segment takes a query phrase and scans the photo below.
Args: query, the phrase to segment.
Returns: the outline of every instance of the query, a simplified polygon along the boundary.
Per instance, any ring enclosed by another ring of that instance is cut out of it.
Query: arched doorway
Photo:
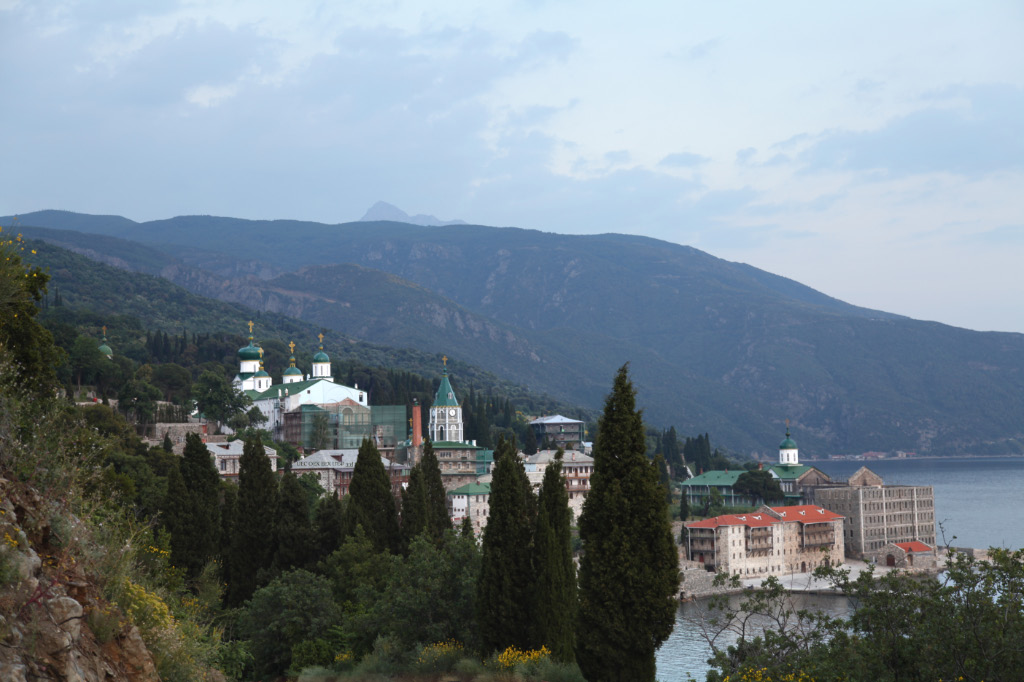
[[[705,558],[703,553],[700,553],[698,556],[698,561],[699,563],[703,563],[705,562]]]
[[[896,563],[896,557],[892,554],[887,554],[886,561],[886,565],[889,567],[895,567]]]
[[[799,572],[803,573],[806,572],[806,562],[801,562],[801,571]]]

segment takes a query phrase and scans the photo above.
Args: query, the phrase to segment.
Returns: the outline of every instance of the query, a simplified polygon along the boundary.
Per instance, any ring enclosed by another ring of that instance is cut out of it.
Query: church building
[[[253,341],[252,330],[254,324],[250,321],[249,344],[238,350],[239,372],[234,379],[233,385],[247,395],[268,420],[265,427],[276,439],[280,439],[285,413],[300,409],[303,405],[335,405],[348,401],[348,405],[368,407],[368,397],[364,391],[334,382],[331,372],[330,358],[323,349],[323,334],[319,335],[320,344],[319,351],[313,356],[312,375],[306,376],[297,368],[294,353],[295,344],[290,342],[291,357],[279,383],[274,383],[263,364],[263,349]]]

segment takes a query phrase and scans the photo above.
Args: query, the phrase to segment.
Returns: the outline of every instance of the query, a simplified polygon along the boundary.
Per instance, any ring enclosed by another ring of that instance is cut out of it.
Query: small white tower
[[[329,356],[324,352],[322,343],[324,335],[320,332],[319,337],[320,341],[319,352],[314,355],[312,367],[312,378],[317,379],[323,379],[333,382],[331,374],[331,366]]]
[[[239,372],[234,381],[234,385],[241,390],[256,390],[255,376],[260,370],[260,363],[262,356],[262,349],[253,343],[253,337],[252,333],[254,324],[250,319],[248,324],[249,330],[248,345],[239,349],[238,354],[240,365]]]
[[[253,378],[255,383],[254,390],[261,392],[265,391],[270,388],[272,381],[269,373],[265,370],[262,359],[259,361],[259,369],[255,374]],[[260,353],[262,358],[262,348],[260,348]]]
[[[289,366],[283,373],[283,378],[282,383],[287,384],[302,381],[303,376],[301,371],[295,365],[296,362],[294,354],[295,343],[290,341],[289,346],[291,353],[289,361]]]
[[[428,432],[432,441],[463,442],[463,430],[462,409],[454,395],[448,376],[446,367],[447,357],[443,357],[444,368],[442,378],[430,411]]]
[[[799,465],[798,449],[796,443],[790,438],[789,421],[787,418],[786,423],[787,427],[786,434],[786,438],[780,443],[779,450],[779,465]]]

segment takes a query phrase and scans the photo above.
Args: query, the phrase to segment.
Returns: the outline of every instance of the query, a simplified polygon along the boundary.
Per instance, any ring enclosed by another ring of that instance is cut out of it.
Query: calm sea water
[[[886,484],[932,485],[935,493],[935,516],[942,527],[937,531],[937,540],[941,543],[944,532],[947,544],[960,547],[986,548],[991,546],[1018,549],[1024,547],[1024,524],[1020,519],[1020,508],[1024,503],[1024,457],[1002,458],[956,458],[928,460],[903,460],[802,462],[815,466],[835,479],[846,479],[862,466],[866,466],[883,478]],[[711,648],[702,635],[700,624],[705,608],[701,603],[685,603],[678,610],[675,630],[657,653],[658,681],[663,682],[684,682],[689,679],[703,680],[707,669],[706,659],[711,655]],[[845,597],[797,596],[805,607],[811,606],[837,614],[846,613],[849,607]]]

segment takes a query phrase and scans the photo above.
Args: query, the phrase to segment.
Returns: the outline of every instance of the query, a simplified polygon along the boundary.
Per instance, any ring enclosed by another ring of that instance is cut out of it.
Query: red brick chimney
[[[423,441],[422,437],[421,408],[416,399],[414,399],[412,407],[412,446],[416,448],[420,447]]]

